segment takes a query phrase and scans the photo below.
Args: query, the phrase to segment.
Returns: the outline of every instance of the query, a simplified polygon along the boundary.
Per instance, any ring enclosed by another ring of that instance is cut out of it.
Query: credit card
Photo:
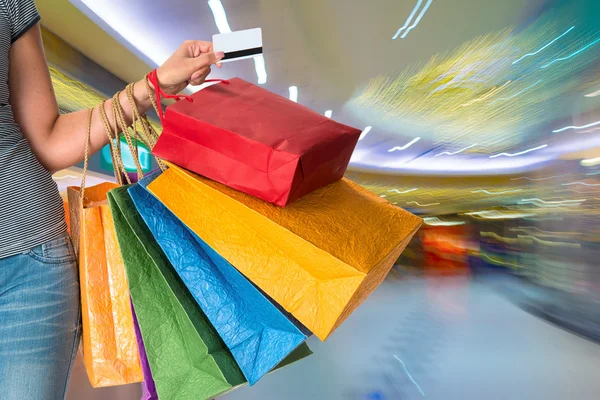
[[[229,62],[252,58],[263,53],[262,28],[254,28],[256,29],[251,29],[221,34],[213,35],[213,45],[214,51],[221,51],[225,53],[225,55],[221,62]]]

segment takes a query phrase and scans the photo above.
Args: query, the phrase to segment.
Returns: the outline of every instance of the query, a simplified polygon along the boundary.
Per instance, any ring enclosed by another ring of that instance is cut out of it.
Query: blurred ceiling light
[[[586,95],[584,96],[590,98],[591,98],[595,97],[600,96],[600,90],[597,91]]]
[[[421,5],[423,0],[418,0],[416,5],[412,12],[409,16],[405,23],[396,33],[393,37],[394,38],[391,39],[396,40],[403,30],[405,30],[412,21],[412,20],[419,9]]]
[[[443,221],[440,219],[436,217],[427,217],[429,218],[424,218],[424,222],[426,225],[435,226],[456,226],[463,225],[467,222],[461,221]]]
[[[600,125],[600,121],[598,121],[596,122],[581,126],[569,126],[556,130],[551,131],[554,133],[559,133],[568,130],[576,130],[588,128]]]
[[[119,35],[131,46],[157,66],[165,62],[171,54],[169,50],[153,43],[152,39],[141,30],[139,25],[136,25],[136,21],[132,21],[127,15],[116,10],[109,2],[93,0],[71,0],[76,7],[80,2]]]
[[[485,190],[481,190],[471,191],[471,193],[484,193],[488,195],[495,195],[520,192],[524,189],[517,189],[515,190],[510,190],[498,192],[492,192]]]
[[[267,74],[264,56],[263,55],[259,55],[254,57],[253,58],[255,64],[255,68],[258,80],[258,84],[265,84],[267,81],[268,76]]]
[[[414,204],[420,207],[428,207],[442,204],[440,203],[436,203],[424,204],[420,204],[416,201],[409,201],[411,202],[407,202],[407,204]]]
[[[547,64],[541,67],[541,69],[544,69],[554,64],[554,63],[568,60],[577,55],[588,49],[594,45],[600,42],[600,39],[597,39],[585,46],[579,50],[573,53],[568,56],[560,58],[558,58]]]
[[[331,118],[332,116],[332,110],[327,110],[324,115],[328,118]]]
[[[371,131],[372,127],[373,126],[367,126],[362,132],[359,138],[359,141],[364,139],[369,132]]]
[[[290,86],[289,89],[289,99],[292,101],[297,103],[298,101],[298,87],[296,86]]]
[[[414,188],[404,191],[400,191],[397,189],[388,190],[388,192],[393,192],[399,194],[404,194],[416,191],[418,190],[418,188]]]
[[[454,152],[443,152],[436,155],[433,157],[436,157],[444,155],[455,155],[467,150],[476,146],[478,145],[476,144],[474,144]]]
[[[512,157],[521,155],[545,148],[549,145],[545,144],[534,148],[523,151],[516,153],[502,153],[490,156],[488,157],[491,158],[496,158],[501,156]]]
[[[408,148],[419,141],[422,138],[418,137],[417,137],[410,142],[403,146],[397,146],[390,149],[387,151],[390,152],[401,151],[406,149]]]
[[[232,32],[231,28],[228,22],[227,16],[221,0],[208,0],[208,4],[212,12],[217,28],[220,33],[228,33]],[[266,69],[265,60],[263,55],[259,55],[254,57],[253,57],[258,84],[266,84],[268,77]]]
[[[565,175],[560,175],[547,177],[543,178],[530,178],[525,176],[511,179],[513,181],[521,180],[536,181],[541,181],[563,177],[569,176],[572,174],[563,174]]]
[[[560,39],[566,35],[576,27],[572,25],[572,27],[562,34],[548,43],[544,46],[535,52],[526,54],[517,60],[513,62],[513,65],[516,64],[524,59],[528,57],[533,56],[539,53]]]
[[[208,4],[213,14],[215,22],[220,33],[228,33],[232,32],[231,28],[230,28],[225,10],[220,0],[208,0]]]
[[[591,187],[600,186],[600,184],[591,184],[583,182],[570,182],[572,183],[566,183],[561,185],[564,186],[581,185]]]

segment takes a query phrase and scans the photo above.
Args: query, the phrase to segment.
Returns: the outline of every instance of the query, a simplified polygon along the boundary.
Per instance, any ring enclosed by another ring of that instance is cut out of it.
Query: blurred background
[[[257,27],[263,28],[265,54],[254,59],[228,64],[212,74],[216,78],[240,77],[363,131],[347,176],[396,205],[423,217],[426,222],[384,284],[326,343],[310,340],[314,356],[267,377],[252,388],[243,388],[223,397],[227,399],[491,399],[597,399],[600,387],[600,266],[600,107],[600,2],[594,0],[184,0],[36,0],[42,19],[44,45],[62,112],[91,107],[162,63],[186,39],[211,40],[212,34]],[[139,387],[91,390],[82,365],[76,365],[68,399],[138,399]],[[91,184],[113,179],[110,152],[102,151],[91,162]],[[80,182],[82,169],[75,167],[53,175],[61,191]],[[148,149],[139,149],[145,171],[154,168]]]

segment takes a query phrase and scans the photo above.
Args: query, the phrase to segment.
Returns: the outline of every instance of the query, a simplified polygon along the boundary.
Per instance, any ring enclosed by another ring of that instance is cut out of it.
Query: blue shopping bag
[[[274,368],[307,339],[305,329],[292,319],[285,315],[250,282],[229,263],[191,231],[158,200],[144,188],[159,175],[152,174],[129,189],[129,193],[139,213],[177,272],[232,354],[251,386]]]

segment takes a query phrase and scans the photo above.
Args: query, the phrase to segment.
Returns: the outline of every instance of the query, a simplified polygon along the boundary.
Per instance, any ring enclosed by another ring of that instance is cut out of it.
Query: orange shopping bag
[[[83,331],[83,351],[84,361],[90,382],[95,387],[110,386],[141,382],[143,378],[130,303],[130,297],[127,278],[117,239],[113,221],[107,198],[107,193],[120,185],[108,182],[85,189],[85,177],[87,170],[87,153],[83,181],[81,187],[69,187],[67,191],[70,217],[71,233],[79,259],[79,265]]]

